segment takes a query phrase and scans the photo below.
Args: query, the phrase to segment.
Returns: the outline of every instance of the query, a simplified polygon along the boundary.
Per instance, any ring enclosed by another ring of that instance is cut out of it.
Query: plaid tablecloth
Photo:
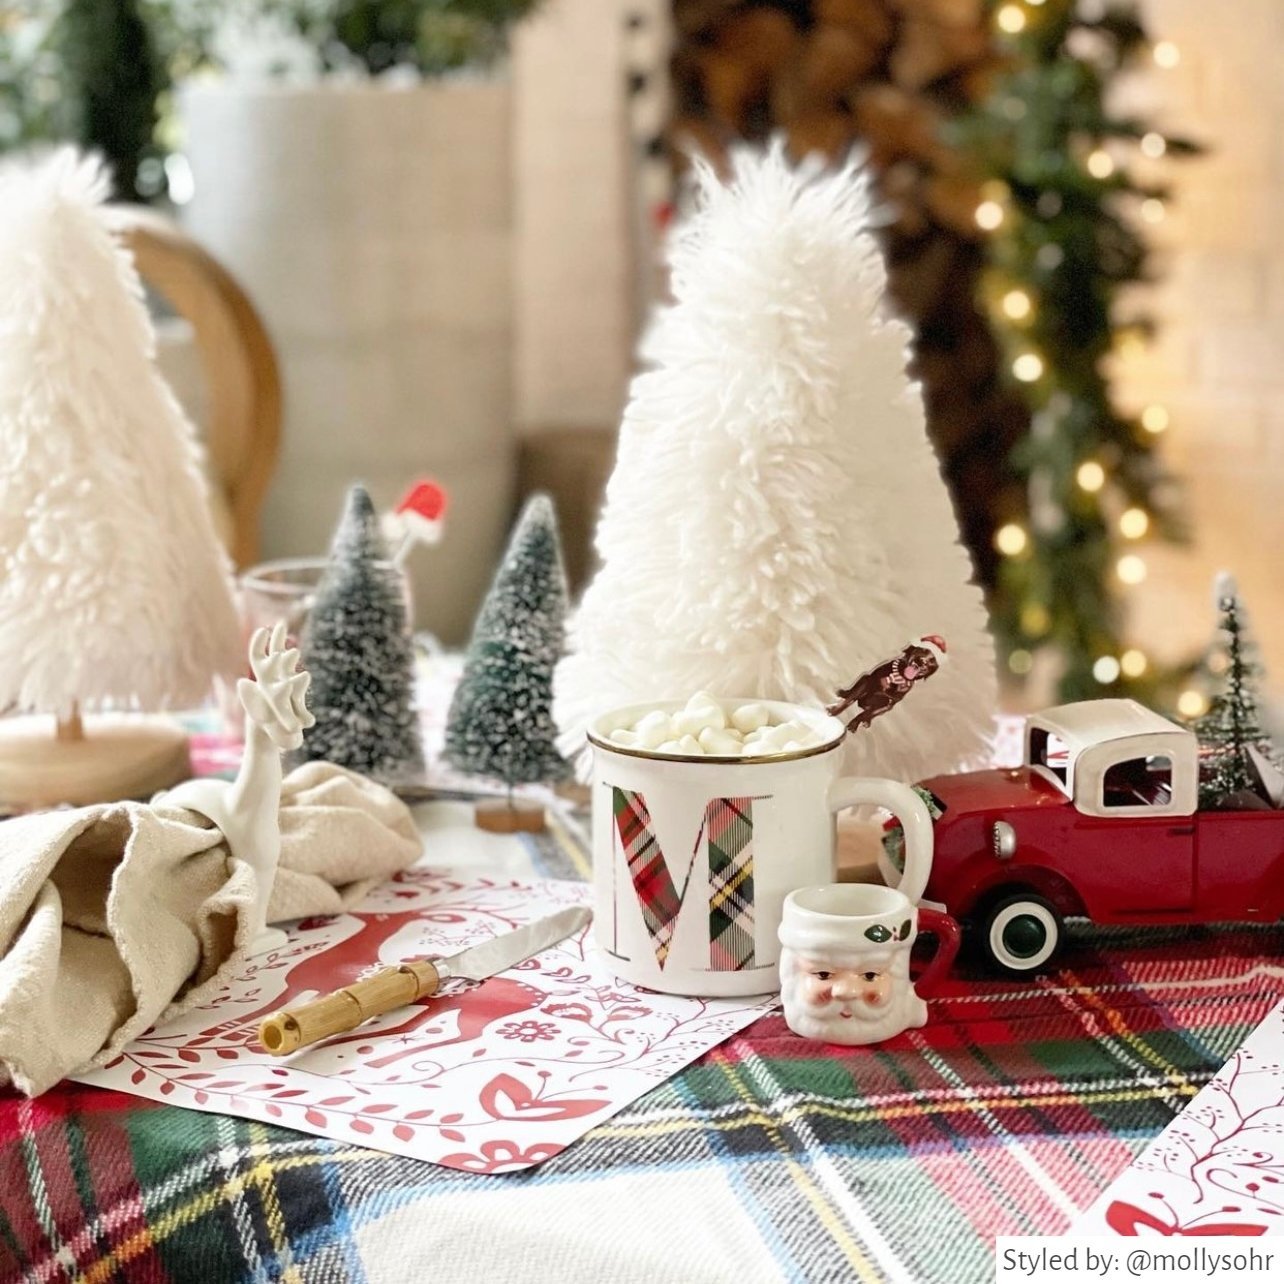
[[[842,1051],[800,1041],[774,1016],[766,1017],[541,1167],[509,1175],[468,1175],[274,1127],[149,1103],[71,1084],[33,1102],[0,1094],[0,1280],[219,1283],[237,1281],[472,1281],[715,1282],[890,1280],[960,1282],[992,1279],[992,1243],[999,1233],[1057,1233],[1200,1088],[1284,990],[1284,929],[1109,932],[1084,935],[1055,977],[1019,986],[962,974],[932,1006],[930,1025],[874,1049]],[[587,863],[577,834],[559,825],[549,836],[482,842],[466,859],[549,876],[585,876]],[[459,828],[449,803],[426,810],[425,832]]]
[[[873,1049],[825,1048],[794,1038],[778,1015],[764,1018],[539,1168],[506,1175],[465,1174],[260,1124],[183,1110],[69,1083],[33,1103],[0,1091],[0,1280],[208,1284],[280,1280],[311,1284],[440,1282],[626,1284],[881,1280],[958,1284],[992,1279],[996,1235],[1061,1232],[1191,1098],[1284,992],[1284,928],[1229,930],[1084,930],[1054,976],[1029,984],[999,982],[963,968],[932,1007],[928,1026]],[[463,804],[437,803],[420,810],[431,859],[549,877],[588,877],[584,836],[566,813],[547,836],[498,838],[469,829]],[[440,740],[439,715],[453,673],[447,663],[426,672],[429,748]],[[235,752],[209,733],[196,740],[197,761],[207,772],[234,768]]]

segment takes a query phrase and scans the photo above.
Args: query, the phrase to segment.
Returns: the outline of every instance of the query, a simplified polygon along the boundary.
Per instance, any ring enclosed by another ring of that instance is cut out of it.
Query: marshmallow
[[[685,755],[704,756],[705,750],[694,736],[688,734],[682,736],[679,742],[680,748],[680,752]]]
[[[698,736],[704,729],[723,729],[726,725],[725,715],[720,707],[702,707],[695,709],[688,708],[672,715],[673,730],[680,735]]]
[[[737,732],[714,728],[706,728],[699,733],[699,742],[706,753],[721,756],[739,756],[745,747],[741,737]]]
[[[770,724],[771,718],[770,712],[762,703],[751,703],[740,706],[731,714],[731,722],[734,727],[744,733],[749,733],[760,729]]]
[[[686,708],[692,709],[713,707],[721,710],[722,706],[718,697],[707,691],[698,691],[688,700]]]
[[[675,729],[669,716],[661,711],[657,710],[645,715],[636,725],[634,729],[638,736],[638,746],[647,749],[656,749],[664,742],[674,737]]]
[[[775,740],[782,745],[787,741],[793,740],[800,741],[811,735],[810,730],[805,724],[795,720],[791,720],[780,724],[773,728],[772,733]]]
[[[611,732],[609,738],[612,743],[631,748],[639,746],[639,737],[636,732],[627,728],[620,728]]]

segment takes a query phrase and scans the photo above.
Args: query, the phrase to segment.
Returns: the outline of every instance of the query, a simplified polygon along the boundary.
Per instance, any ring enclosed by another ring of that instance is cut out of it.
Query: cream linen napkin
[[[118,803],[17,818],[0,824],[0,1084],[11,1081],[28,1096],[40,1094],[66,1075],[110,1059],[128,1042],[151,1026],[208,999],[247,944],[255,893],[255,877],[247,865],[234,859],[208,820],[184,808]],[[408,808],[382,785],[320,761],[289,773],[282,786],[280,865],[269,904],[268,921],[339,912],[419,856],[421,841]]]

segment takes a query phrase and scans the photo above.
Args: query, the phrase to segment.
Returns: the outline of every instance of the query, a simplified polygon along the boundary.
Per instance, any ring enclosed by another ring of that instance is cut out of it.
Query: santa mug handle
[[[962,937],[960,925],[953,917],[943,911],[921,905],[917,910],[917,924],[919,933],[928,933],[936,937],[937,943],[933,956],[920,976],[913,982],[915,993],[922,998],[931,997],[931,993],[949,972],[959,952]]]
[[[902,825],[905,844],[905,859],[901,877],[896,887],[912,904],[917,905],[923,894],[930,876],[934,852],[934,831],[931,816],[923,800],[914,790],[900,782],[879,778],[841,777],[832,782],[827,793],[827,805],[832,814],[854,806],[871,805],[890,811]]]

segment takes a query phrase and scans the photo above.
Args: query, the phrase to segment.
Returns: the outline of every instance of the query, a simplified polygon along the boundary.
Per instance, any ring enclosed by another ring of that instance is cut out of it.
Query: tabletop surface
[[[462,1173],[257,1123],[178,1109],[69,1083],[34,1101],[0,1093],[0,1280],[240,1281],[575,1280],[589,1281],[989,1280],[996,1234],[1058,1233],[1194,1095],[1272,1005],[1281,990],[1284,929],[1090,931],[1084,928],[1053,975],[1028,983],[999,982],[963,968],[931,1005],[929,1025],[872,1049],[842,1049],[801,1041],[774,1014],[760,1020],[544,1164],[523,1173]],[[546,836],[500,837],[475,830],[464,802],[434,802],[417,809],[430,863],[548,877],[587,877],[582,828],[564,811]],[[501,1167],[510,1155],[479,1156],[479,1165]]]

